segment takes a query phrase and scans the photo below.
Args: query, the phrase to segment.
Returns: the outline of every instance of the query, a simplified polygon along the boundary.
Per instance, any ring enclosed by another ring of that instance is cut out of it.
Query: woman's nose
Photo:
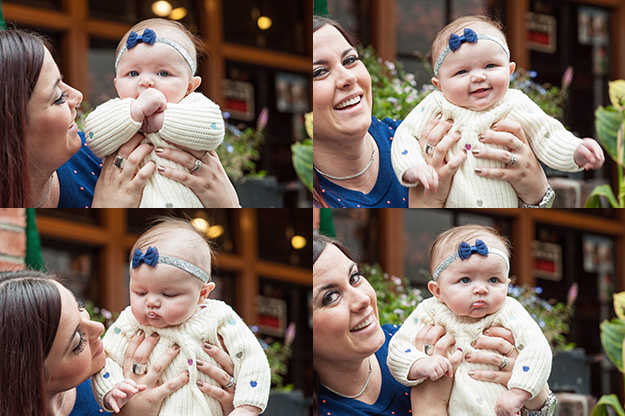
[[[78,107],[81,103],[83,99],[83,94],[79,91],[73,88],[68,86],[69,90],[70,99],[72,107]]]
[[[341,66],[337,75],[337,88],[344,88],[349,87],[353,85],[357,82],[357,78],[353,72]]]
[[[92,339],[99,338],[104,332],[105,328],[103,324],[99,322],[89,320],[87,324],[88,331],[88,338]]]
[[[353,312],[357,312],[364,308],[368,307],[370,303],[370,299],[368,295],[357,289],[354,289],[354,294],[353,299],[351,303]]]

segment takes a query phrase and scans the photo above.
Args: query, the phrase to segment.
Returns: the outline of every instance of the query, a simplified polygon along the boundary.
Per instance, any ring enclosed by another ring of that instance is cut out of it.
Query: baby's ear
[[[440,82],[438,78],[436,77],[432,77],[431,80],[432,84],[438,89],[440,90]]]
[[[211,282],[204,284],[200,292],[200,295],[198,300],[198,304],[201,304],[207,298],[210,293],[215,287],[215,283],[214,282]]]
[[[186,95],[187,95],[196,90],[201,83],[201,77],[197,76],[193,76],[195,77],[192,77],[188,84]]]
[[[516,67],[516,63],[514,62],[510,62],[510,74],[511,76],[513,72],[514,72]]]
[[[437,300],[440,300],[440,288],[437,281],[432,280],[428,282],[428,289]]]

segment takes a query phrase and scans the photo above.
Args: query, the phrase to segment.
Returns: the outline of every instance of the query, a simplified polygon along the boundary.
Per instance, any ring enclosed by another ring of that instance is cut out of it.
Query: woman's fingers
[[[134,362],[141,364],[146,364],[149,356],[152,350],[158,341],[159,337],[157,333],[153,333],[144,340],[139,346],[135,352],[132,358]]]
[[[140,330],[130,339],[128,347],[126,349],[123,366],[123,371],[126,376],[131,373],[132,364],[134,359],[134,355],[137,349],[142,343],[145,337],[144,330]]]
[[[500,384],[507,386],[512,374],[511,371],[487,370],[469,370],[469,376],[476,380],[492,382]]]
[[[421,135],[421,141],[423,141],[423,144],[428,143],[433,146],[437,146],[444,136],[446,135],[453,124],[451,120],[442,120],[439,118],[434,118],[427,123],[422,130]]]
[[[189,382],[189,375],[188,371],[186,371],[170,379],[166,382],[161,385],[150,390],[149,394],[152,400],[156,401],[160,401],[182,386]]]
[[[226,353],[223,349],[215,347],[207,342],[203,343],[203,350],[217,362],[223,369],[222,371],[226,373],[228,377],[225,383],[222,383],[222,385],[226,385],[230,380],[230,376],[234,374],[234,365],[230,355]],[[218,379],[215,380],[219,381]]]
[[[204,393],[214,398],[219,401],[222,406],[224,416],[225,415],[231,413],[234,409],[233,405],[234,389],[226,390],[220,387],[207,383],[198,380],[197,384],[199,389]]]
[[[501,338],[508,342],[511,345],[515,345],[515,342],[513,334],[509,329],[495,326],[487,329],[483,332],[485,336],[491,338]],[[506,353],[507,349],[506,351],[502,351],[502,353]]]
[[[155,385],[160,378],[162,373],[175,358],[178,354],[180,352],[180,348],[176,345],[167,348],[156,360],[154,360],[151,364],[146,375],[141,380],[142,383],[150,386]]]
[[[504,355],[499,353],[487,351],[475,350],[465,355],[465,361],[473,363],[480,363],[493,365],[500,368],[502,372],[503,371],[512,371],[516,359],[516,355],[505,356],[507,359],[507,364],[502,368],[503,363],[504,365]]]

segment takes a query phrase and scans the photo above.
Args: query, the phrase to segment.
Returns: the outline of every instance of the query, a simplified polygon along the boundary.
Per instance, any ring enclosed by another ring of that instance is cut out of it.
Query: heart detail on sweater
[[[252,388],[255,388],[257,386],[257,382],[255,381],[251,381],[250,384]]]
[[[236,324],[236,320],[232,319],[229,321],[229,324],[234,325]]]
[[[236,355],[236,357],[240,359],[242,356],[243,355],[242,352],[238,352]]]
[[[105,378],[109,378],[110,374],[108,372],[104,374],[103,377],[103,378],[107,379]]]
[[[523,366],[523,370],[524,372],[528,372],[530,368],[529,366]]]
[[[121,332],[120,328],[116,327],[114,330],[115,334],[119,334]]]

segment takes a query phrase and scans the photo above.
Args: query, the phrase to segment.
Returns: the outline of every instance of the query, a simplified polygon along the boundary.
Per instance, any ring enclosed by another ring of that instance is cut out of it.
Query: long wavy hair
[[[0,207],[24,207],[31,206],[27,148],[26,142],[27,106],[39,77],[44,59],[45,42],[39,35],[19,29],[12,28],[0,32],[0,167]]]
[[[61,296],[57,286],[52,282],[58,278],[54,275],[30,270],[0,272],[0,415],[14,415],[45,416],[47,410],[45,388],[47,378],[45,361],[50,351],[58,329],[61,315]]]

